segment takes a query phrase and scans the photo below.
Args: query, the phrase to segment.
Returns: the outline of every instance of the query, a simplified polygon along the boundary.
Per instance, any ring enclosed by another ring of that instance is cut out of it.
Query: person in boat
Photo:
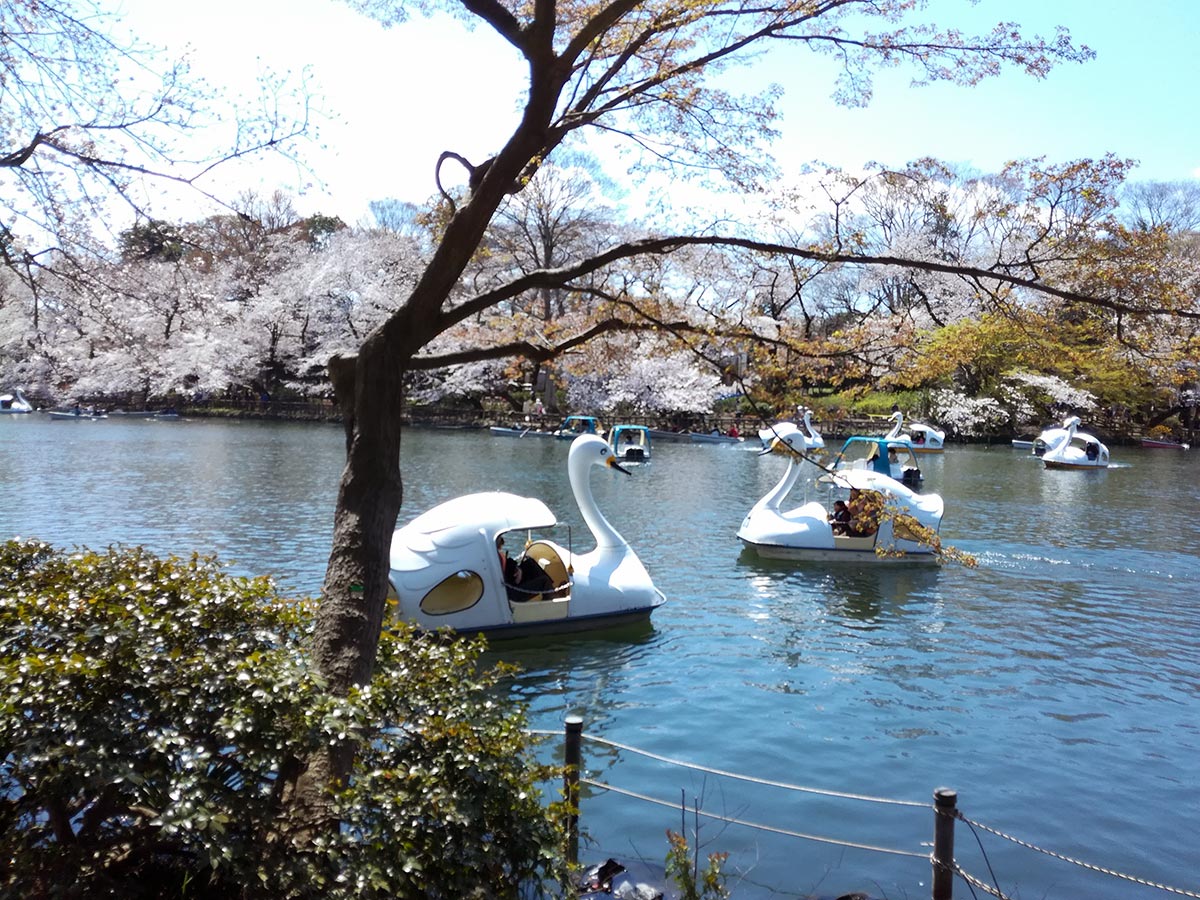
[[[738,438],[740,434],[735,422],[730,427],[727,433],[729,437]]]
[[[553,590],[553,584],[550,578],[533,559],[527,557],[518,562],[510,557],[504,548],[504,539],[499,534],[496,539],[496,545],[509,599],[513,601],[524,601],[543,593]]]
[[[850,518],[850,512],[848,507],[846,501],[839,499],[835,501],[833,511],[830,518],[833,533],[836,535],[847,535],[848,533]]]
[[[846,532],[849,536],[862,537],[873,535],[878,529],[878,511],[873,503],[863,496],[863,492],[856,488],[852,488],[847,506],[849,514],[849,518]]]
[[[1099,446],[1094,442],[1087,442],[1085,449],[1085,453],[1088,460],[1095,461],[1099,455]]]

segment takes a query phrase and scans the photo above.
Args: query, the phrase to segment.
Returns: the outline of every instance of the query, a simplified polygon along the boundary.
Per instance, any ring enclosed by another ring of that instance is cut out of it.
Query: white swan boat
[[[929,560],[933,549],[917,539],[917,535],[906,529],[901,518],[898,525],[895,514],[912,517],[917,523],[935,533],[939,530],[944,508],[943,499],[935,494],[920,494],[889,476],[870,468],[848,468],[820,477],[819,482],[828,486],[832,495],[828,501],[814,500],[786,512],[781,506],[799,478],[805,437],[796,429],[773,441],[771,451],[788,454],[788,466],[782,478],[747,514],[737,534],[745,546],[754,550],[760,557],[791,560],[842,561],[864,561]],[[834,503],[840,496],[853,504],[855,495],[867,492],[877,493],[890,514],[881,516],[872,529],[847,529],[847,533],[835,533]]]
[[[575,438],[568,453],[568,477],[581,514],[597,545],[584,554],[547,540],[534,539],[531,532],[555,526],[556,518],[541,500],[500,492],[477,493],[459,497],[426,511],[394,533],[390,553],[390,597],[398,617],[429,631],[446,626],[458,632],[485,632],[494,637],[587,630],[644,620],[666,600],[633,550],[596,507],[588,478],[593,467],[623,471],[607,441],[597,435],[585,435]],[[512,594],[505,580],[495,540],[509,532],[522,532],[523,557],[536,562],[551,588],[536,594]]]
[[[910,487],[915,487],[924,479],[913,447],[906,436],[895,436],[890,432],[885,436],[850,436],[830,463],[831,468],[838,471],[849,470],[869,470],[888,477]]]
[[[33,406],[23,395],[20,390],[15,390],[11,393],[0,394],[0,414],[26,414],[34,412]]]
[[[1106,445],[1093,435],[1077,430],[1082,421],[1076,416],[1069,416],[1063,423],[1063,427],[1053,431],[1062,431],[1061,435],[1050,436],[1054,443],[1048,444],[1040,455],[1046,468],[1082,469],[1095,468],[1107,468],[1110,460],[1109,450]],[[1037,441],[1033,452],[1037,453]],[[1049,432],[1042,432],[1045,437]],[[1042,441],[1043,437],[1039,437],[1038,442]]]
[[[894,410],[890,417],[894,424],[886,436],[890,439],[907,440],[911,445],[914,453],[939,453],[944,452],[945,431],[920,423],[914,422],[909,425],[906,433],[904,429],[903,416],[902,411]]]
[[[650,429],[644,426],[620,424],[613,427],[609,436],[609,441],[615,455],[619,461],[631,463],[636,462],[648,462],[651,457],[651,444]]]
[[[826,446],[823,437],[813,426],[811,420],[812,410],[800,406],[797,411],[801,413],[802,428],[805,438],[805,443],[808,449],[822,449]],[[787,429],[799,427],[790,422],[780,422],[760,430],[758,434],[763,449],[769,448],[773,440]]]

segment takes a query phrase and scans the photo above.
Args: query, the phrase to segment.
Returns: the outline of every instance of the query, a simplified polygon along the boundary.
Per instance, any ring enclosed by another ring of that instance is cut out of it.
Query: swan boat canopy
[[[578,415],[572,415],[566,417],[554,433],[555,436],[561,439],[573,439],[582,434],[603,435],[603,430],[598,419],[592,416]]]
[[[568,476],[579,510],[597,546],[583,554],[549,540],[533,538],[532,531],[552,528],[558,521],[543,501],[502,492],[477,493],[455,498],[427,511],[394,532],[390,550],[389,597],[397,617],[430,631],[446,626],[460,633],[485,632],[494,637],[587,630],[644,620],[666,600],[631,547],[613,528],[594,503],[589,478],[593,466],[622,471],[605,439],[585,434],[572,442],[567,461]],[[535,576],[522,579],[529,584],[540,583],[544,588],[535,593],[506,582],[496,539],[510,532],[513,551],[523,547],[519,567]]]
[[[33,412],[33,406],[22,394],[20,390],[16,390],[12,393],[0,394],[0,414],[25,414]]]
[[[807,449],[812,450],[824,449],[825,443],[823,437],[813,426],[811,420],[812,410],[800,406],[797,411],[801,413],[803,427],[800,429],[804,435]],[[764,449],[768,449],[774,439],[789,430],[798,426],[790,422],[780,422],[761,430],[757,433]]]
[[[817,483],[828,487],[831,496],[826,500],[813,500],[789,511],[782,510],[782,504],[799,478],[803,438],[798,431],[773,441],[772,451],[788,454],[789,462],[783,477],[748,513],[738,530],[738,538],[761,557],[792,560],[843,561],[866,561],[929,560],[933,549],[893,514],[910,517],[935,534],[940,528],[944,507],[942,498],[935,494],[919,494],[890,476],[869,468],[849,468],[822,476]],[[840,499],[853,505],[856,494],[879,494],[887,513],[862,527],[835,526],[834,502]]]
[[[908,436],[915,453],[939,453],[944,451],[945,432],[928,425],[917,423],[911,423],[908,428]]]
[[[894,437],[889,432],[889,436],[853,436],[847,439],[838,453],[831,462],[831,468],[837,471],[852,470],[869,470],[888,477],[910,487],[918,485],[923,478],[913,447],[906,436]]]
[[[1052,445],[1046,448],[1041,455],[1045,468],[1069,468],[1074,469],[1107,468],[1109,464],[1109,448],[1093,435],[1077,430],[1082,421],[1076,416],[1071,416],[1064,421],[1062,430],[1065,434]]]
[[[640,425],[615,425],[609,434],[609,441],[615,455],[619,461],[628,463],[649,461],[651,457],[651,444],[650,429]]]

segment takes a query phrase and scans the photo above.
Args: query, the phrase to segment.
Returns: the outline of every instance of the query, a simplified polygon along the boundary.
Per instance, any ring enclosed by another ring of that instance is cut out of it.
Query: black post
[[[567,862],[573,866],[578,864],[578,852],[579,840],[578,829],[579,807],[579,786],[581,758],[582,717],[572,715],[565,718],[565,765],[564,778],[565,798],[568,805],[567,822]]]
[[[957,813],[956,809],[957,795],[956,791],[943,787],[935,790],[935,823],[934,846],[932,858],[933,871],[932,878],[932,900],[952,900],[954,876],[954,823]]]

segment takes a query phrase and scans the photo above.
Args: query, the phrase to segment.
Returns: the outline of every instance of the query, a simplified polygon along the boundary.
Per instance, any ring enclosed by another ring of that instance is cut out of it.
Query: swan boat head
[[[666,600],[633,550],[596,507],[589,480],[593,467],[624,472],[607,441],[596,435],[584,434],[573,441],[567,458],[568,477],[582,518],[595,539],[597,547],[582,555],[549,540],[533,540],[532,531],[556,525],[555,516],[541,500],[503,492],[475,493],[452,499],[423,513],[394,533],[389,557],[390,596],[397,617],[429,631],[443,626],[462,632],[487,632],[508,637],[540,632],[574,631],[648,618],[651,611]],[[506,583],[496,540],[509,531],[527,531],[522,557],[540,567],[546,588],[537,593],[523,592]]]
[[[888,419],[894,423],[891,430],[884,436],[889,439],[900,438],[903,424],[903,414],[899,409],[894,409]]]
[[[812,410],[808,408],[803,408],[802,420],[806,434],[806,442],[809,449],[823,449],[825,445],[822,435],[813,427],[811,419],[812,415]]]

